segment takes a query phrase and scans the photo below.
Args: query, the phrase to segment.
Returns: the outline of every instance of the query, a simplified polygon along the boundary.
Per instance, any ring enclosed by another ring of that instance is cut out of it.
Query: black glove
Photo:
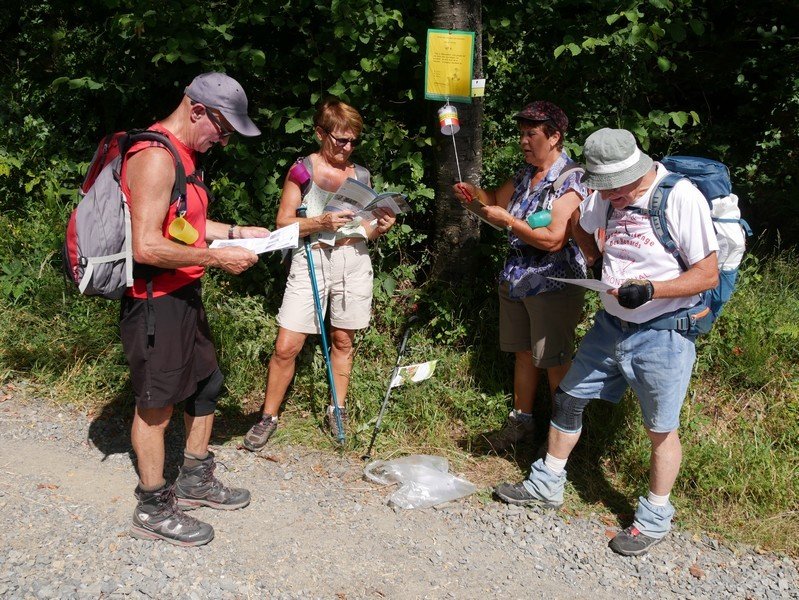
[[[618,301],[621,306],[629,309],[633,309],[639,307],[653,298],[654,291],[653,284],[648,280],[630,280],[623,284],[618,290]]]

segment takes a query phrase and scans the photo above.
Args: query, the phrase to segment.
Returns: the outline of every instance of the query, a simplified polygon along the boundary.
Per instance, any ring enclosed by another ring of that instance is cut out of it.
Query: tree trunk
[[[455,281],[471,270],[473,254],[479,239],[479,220],[469,214],[455,198],[452,192],[452,185],[459,181],[452,136],[438,134],[436,138],[438,142],[437,152],[436,211],[433,270],[433,277],[448,281]],[[455,136],[461,176],[465,180],[479,185],[482,164],[482,134],[483,98],[475,98],[472,104],[452,103],[457,108],[461,129]],[[439,29],[475,31],[474,78],[482,78],[482,25],[481,0],[436,0],[433,27]]]

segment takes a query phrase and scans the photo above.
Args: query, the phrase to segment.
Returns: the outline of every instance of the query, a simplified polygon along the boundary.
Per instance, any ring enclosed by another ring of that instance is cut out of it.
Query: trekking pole
[[[314,298],[314,302],[320,329],[321,339],[330,390],[333,402],[333,410],[338,430],[337,441],[343,445],[345,441],[344,431],[340,407],[338,401],[326,333],[324,325],[324,316],[321,305],[316,277],[313,259],[311,252],[311,239],[309,234],[303,238],[303,241]],[[301,218],[306,218],[307,206],[302,205],[296,210],[296,215]]]
[[[387,407],[392,388],[392,384],[399,370],[401,360],[403,356],[412,325],[416,323],[419,319],[418,315],[414,315],[409,318],[399,347],[396,362],[390,378],[388,388],[384,397],[367,451],[362,457],[362,460],[369,460],[371,457],[371,451],[381,426],[382,420]]]

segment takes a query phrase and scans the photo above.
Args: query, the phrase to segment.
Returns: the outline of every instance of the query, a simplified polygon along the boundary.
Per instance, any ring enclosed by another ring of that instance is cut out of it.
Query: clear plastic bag
[[[472,483],[448,473],[448,461],[442,457],[427,455],[411,455],[388,461],[374,461],[368,464],[364,470],[365,477],[369,480],[382,485],[399,484],[399,488],[389,497],[389,503],[405,509],[426,508],[467,496],[475,492],[477,488]]]

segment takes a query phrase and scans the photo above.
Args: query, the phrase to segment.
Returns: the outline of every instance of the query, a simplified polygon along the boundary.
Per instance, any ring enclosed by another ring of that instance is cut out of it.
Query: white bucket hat
[[[653,160],[639,149],[632,133],[623,129],[615,129],[603,128],[590,135],[586,140],[583,148],[583,152],[586,163],[586,175],[583,179],[583,183],[589,188],[596,190],[603,190],[619,188],[629,184],[644,176],[652,168]]]

